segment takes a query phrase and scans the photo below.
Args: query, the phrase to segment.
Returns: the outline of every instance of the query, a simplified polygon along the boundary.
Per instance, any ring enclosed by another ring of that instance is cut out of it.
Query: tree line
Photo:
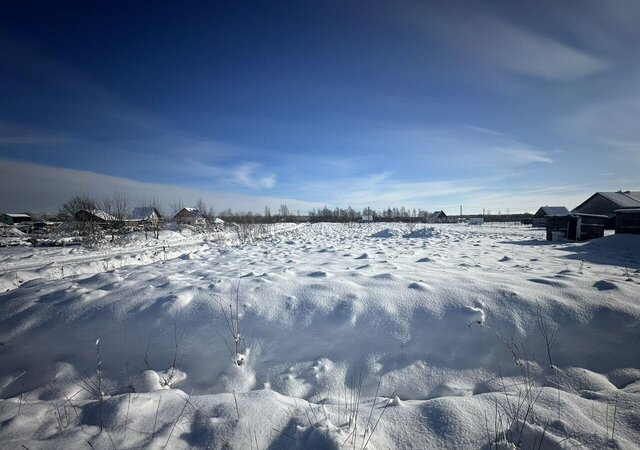
[[[218,217],[228,222],[243,223],[309,222],[335,222],[339,223],[360,222],[365,216],[376,222],[424,222],[430,217],[431,211],[419,208],[395,207],[389,207],[382,209],[367,208],[357,209],[350,206],[345,208],[341,207],[330,208],[326,206],[305,211],[295,210],[290,209],[287,204],[282,204],[276,211],[267,206],[260,212],[236,210],[227,208],[217,212],[200,198],[196,203],[195,207],[209,223]],[[113,222],[123,224],[133,209],[131,201],[122,191],[115,189],[112,195],[99,200],[95,200],[87,195],[76,196],[63,204],[56,215],[48,218],[67,222],[76,220],[76,214],[82,210],[90,211],[99,210],[113,217]],[[164,209],[161,202],[155,196],[136,202],[136,206],[152,207],[159,211],[164,221],[171,221],[175,215],[187,205],[178,199],[168,203],[168,209]],[[484,217],[486,221],[517,221],[532,215],[528,214],[493,214],[489,210],[486,214],[464,215],[463,218],[476,217]]]

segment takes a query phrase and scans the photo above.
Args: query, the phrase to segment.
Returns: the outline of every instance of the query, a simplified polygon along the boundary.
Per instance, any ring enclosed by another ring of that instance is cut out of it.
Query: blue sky
[[[99,197],[118,187],[127,191],[136,203],[155,195],[167,202],[195,203],[199,196],[216,208],[260,209],[285,203],[302,210],[317,206],[371,207],[402,206],[457,212],[461,203],[467,211],[533,211],[541,204],[575,205],[596,190],[640,189],[640,2],[602,0],[524,3],[507,1],[191,2],[170,3],[16,2],[4,6],[0,19],[0,174],[0,209],[54,210],[75,191]]]

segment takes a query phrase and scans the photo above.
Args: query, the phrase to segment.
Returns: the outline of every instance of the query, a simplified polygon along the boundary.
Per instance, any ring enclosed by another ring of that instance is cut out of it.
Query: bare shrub
[[[220,335],[224,342],[230,354],[235,365],[240,366],[244,364],[246,360],[246,353],[248,348],[244,337],[241,333],[240,324],[240,312],[239,308],[240,302],[240,281],[235,285],[232,284],[232,295],[229,300],[228,304],[218,303],[226,323],[233,345],[230,345],[226,338],[221,333]]]
[[[536,314],[536,321],[540,334],[545,346],[548,359],[551,366],[554,367],[554,365],[552,357],[551,352],[555,344],[558,330],[557,326],[548,320],[543,314],[539,307]]]
[[[184,330],[178,336],[178,329],[177,324],[174,324],[174,352],[169,369],[166,376],[162,379],[161,384],[164,387],[170,387],[173,382],[180,364],[178,361],[178,358],[180,345],[184,336]]]

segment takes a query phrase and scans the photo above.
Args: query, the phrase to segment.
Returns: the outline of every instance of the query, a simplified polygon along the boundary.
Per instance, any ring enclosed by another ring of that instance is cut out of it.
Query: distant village
[[[570,211],[566,206],[542,206],[533,214],[485,214],[469,215],[461,214],[448,216],[443,210],[432,212],[401,207],[377,211],[369,208],[359,211],[350,208],[343,208],[311,210],[306,214],[294,213],[284,204],[273,215],[267,206],[263,214],[235,212],[228,209],[217,215],[200,200],[195,208],[173,205],[171,214],[163,214],[157,203],[129,208],[126,198],[117,192],[114,199],[104,202],[102,209],[88,198],[76,197],[65,204],[56,215],[38,215],[21,212],[8,212],[0,214],[0,228],[14,227],[24,233],[34,236],[50,234],[65,224],[73,223],[76,231],[83,233],[108,230],[112,233],[130,230],[141,230],[157,238],[160,230],[168,224],[186,226],[213,231],[249,223],[302,222],[352,222],[465,223],[472,225],[497,222],[514,222],[535,227],[546,228],[546,240],[562,240],[583,241],[604,236],[606,230],[615,230],[615,233],[640,234],[640,191],[620,191],[613,192],[596,192]]]

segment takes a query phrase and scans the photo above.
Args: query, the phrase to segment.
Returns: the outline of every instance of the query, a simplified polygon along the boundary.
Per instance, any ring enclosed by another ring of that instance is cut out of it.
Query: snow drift
[[[640,332],[639,273],[617,265],[617,259],[574,260],[587,244],[535,245],[542,232],[523,227],[483,228],[444,224],[418,233],[430,239],[377,239],[371,225],[351,227],[318,223],[251,244],[233,245],[202,244],[180,257],[133,267],[121,267],[94,274],[76,274],[53,280],[34,279],[0,296],[0,441],[3,448],[65,447],[132,448],[167,445],[172,448],[341,448],[345,443],[358,448],[480,448],[489,444],[535,446],[543,439],[542,449],[567,446],[635,448],[640,438],[640,346],[636,345]],[[638,247],[633,247],[631,263],[637,262]],[[625,239],[629,246],[637,246],[636,239]]]

